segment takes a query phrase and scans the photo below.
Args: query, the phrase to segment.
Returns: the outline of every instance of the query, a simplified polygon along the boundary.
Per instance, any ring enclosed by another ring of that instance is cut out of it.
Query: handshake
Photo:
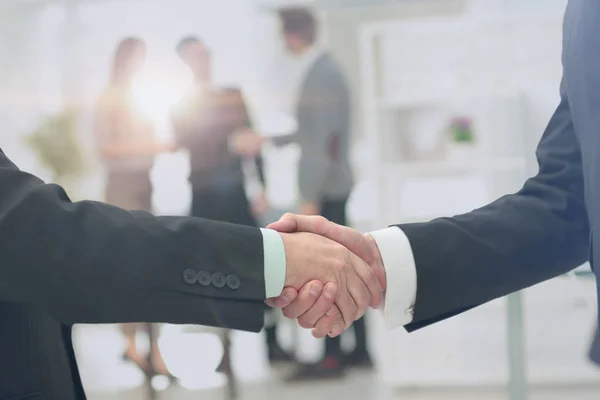
[[[301,216],[287,213],[278,221],[267,227],[279,232],[283,241],[286,257],[286,274],[283,293],[278,297],[267,299],[266,303],[272,307],[282,308],[284,316],[291,319],[297,319],[300,326],[304,328],[311,328],[314,337],[321,338],[326,336],[335,337],[351,326],[354,321],[362,317],[368,307],[379,308],[383,302],[383,294],[386,288],[386,276],[380,253],[375,240],[368,234],[364,235],[350,228],[335,224],[320,216]]]

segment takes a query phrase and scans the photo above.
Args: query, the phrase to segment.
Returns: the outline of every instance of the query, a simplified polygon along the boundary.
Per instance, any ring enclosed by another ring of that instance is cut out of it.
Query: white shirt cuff
[[[284,287],[286,274],[286,256],[283,241],[279,233],[273,230],[261,228],[263,239],[264,270],[265,290],[266,298],[277,297],[282,293]]]
[[[382,259],[386,274],[386,289],[383,308],[384,319],[387,329],[392,329],[412,323],[417,287],[417,280],[416,267],[412,250],[408,239],[405,233],[397,227],[391,227],[369,233],[377,243]]]

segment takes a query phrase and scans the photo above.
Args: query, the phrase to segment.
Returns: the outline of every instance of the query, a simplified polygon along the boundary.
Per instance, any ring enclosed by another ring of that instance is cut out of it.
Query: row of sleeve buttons
[[[206,271],[198,271],[188,268],[183,271],[183,279],[185,283],[192,285],[197,283],[203,286],[209,286],[211,285],[217,288],[222,288],[227,287],[232,290],[237,290],[240,286],[240,281],[237,275],[231,274],[226,276],[219,272],[211,274]]]

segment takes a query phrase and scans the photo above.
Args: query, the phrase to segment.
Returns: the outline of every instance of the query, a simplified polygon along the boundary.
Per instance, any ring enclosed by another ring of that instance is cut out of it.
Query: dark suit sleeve
[[[589,227],[585,204],[581,153],[571,117],[568,98],[562,85],[561,90],[561,102],[550,121],[537,150],[539,169],[538,175],[530,179],[518,193],[506,196],[487,206],[469,213],[451,218],[441,218],[428,223],[399,225],[409,238],[417,269],[417,291],[413,322],[406,329],[413,330],[447,318],[484,303],[562,274],[582,264],[588,259]]]
[[[191,218],[156,217],[144,212],[129,212],[104,204],[87,201],[72,203],[62,189],[54,185],[45,184],[33,176],[20,171],[0,152],[0,299],[4,301],[33,304],[42,308],[64,323],[99,323],[146,322],[185,323],[225,327],[258,332],[262,327],[265,295],[262,236],[259,229]],[[211,281],[211,274],[224,274]],[[217,278],[230,276],[226,281]]]

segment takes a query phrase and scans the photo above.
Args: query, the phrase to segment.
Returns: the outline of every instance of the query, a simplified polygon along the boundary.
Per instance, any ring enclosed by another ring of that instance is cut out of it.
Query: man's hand
[[[383,290],[386,288],[386,280],[385,271],[377,244],[371,235],[367,234],[363,235],[352,229],[331,222],[320,216],[299,216],[291,214],[286,214],[279,221],[269,225],[269,228],[283,232],[309,231],[334,240],[345,246],[351,251],[369,264],[376,276]],[[295,300],[297,294],[293,288],[287,288],[283,291],[287,293],[290,297],[289,301],[285,302],[280,299],[279,300],[284,312],[289,308],[296,307],[297,301]],[[338,316],[339,312],[334,305],[327,313],[331,316],[330,320],[335,320]],[[331,330],[329,333],[332,337],[338,334],[337,328],[331,323]],[[327,330],[326,321],[321,321],[319,328],[320,332]],[[305,321],[302,315],[298,320],[301,326],[305,325],[310,321]],[[314,302],[324,303],[326,301],[320,298]],[[378,304],[372,303],[373,308]]]
[[[328,333],[332,336],[338,335],[364,314],[369,305],[379,305],[382,300],[382,290],[378,278],[370,266],[343,246],[324,237],[309,233],[281,233],[286,253],[287,267],[284,295],[294,289],[299,292],[296,298],[290,305],[283,307],[284,315],[289,318],[298,319],[302,327],[314,327],[313,336],[323,336]],[[338,292],[335,301],[336,308],[331,306],[336,288]],[[338,308],[341,313],[341,319],[337,312]],[[269,304],[278,303],[274,299]]]
[[[371,235],[367,234],[362,234],[355,230],[332,222],[321,216],[301,216],[289,213],[285,213],[280,220],[269,225],[267,228],[286,233],[295,232],[310,232],[325,237],[342,245],[363,260],[373,268],[381,286],[385,292],[386,282],[385,271],[380,253],[377,244]]]
[[[238,130],[231,135],[228,142],[229,150],[236,154],[246,157],[256,157],[260,152],[262,147],[266,140],[267,139],[248,128],[244,128]]]

